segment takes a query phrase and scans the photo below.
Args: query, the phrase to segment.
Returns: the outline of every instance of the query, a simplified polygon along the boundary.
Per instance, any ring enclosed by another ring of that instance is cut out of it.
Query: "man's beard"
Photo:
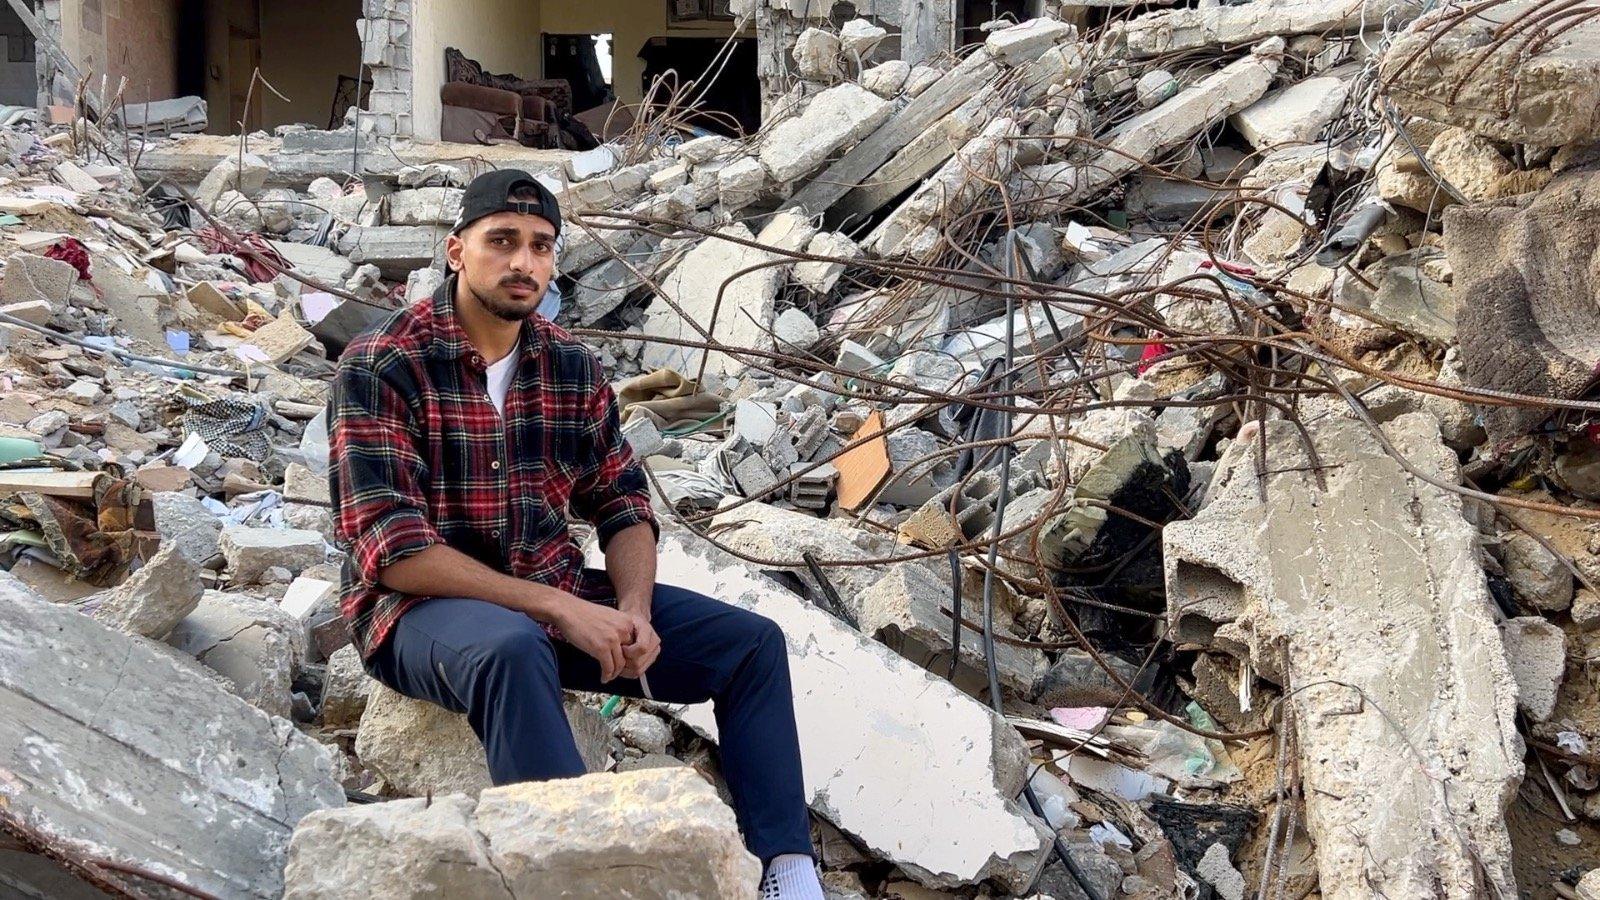
[[[481,293],[474,292],[482,304],[490,313],[503,320],[517,322],[524,320],[535,311],[543,298],[544,292],[536,279],[527,276],[509,275],[502,278],[497,284],[497,288],[502,289],[524,285],[536,293],[529,300],[517,300],[502,294],[501,290]]]

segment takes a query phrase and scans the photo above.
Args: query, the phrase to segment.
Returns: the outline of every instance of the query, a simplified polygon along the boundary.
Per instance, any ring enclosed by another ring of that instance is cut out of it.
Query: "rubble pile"
[[[645,467],[663,520],[660,577],[771,617],[786,634],[815,836],[830,898],[1594,896],[1600,835],[1600,401],[1600,269],[1600,31],[1585,4],[1252,1],[1216,6],[1049,5],[1041,19],[988,22],[959,53],[930,45],[916,24],[753,0],[733,5],[776,56],[762,61],[763,129],[735,139],[644,117],[625,141],[533,165],[564,205],[558,278],[541,311],[592,345],[613,377],[628,442]],[[725,806],[710,709],[571,694],[566,707],[590,777],[495,789],[465,718],[384,690],[365,674],[336,608],[342,551],[333,543],[324,409],[335,361],[351,337],[442,282],[443,239],[483,158],[368,165],[339,179],[308,174],[350,134],[253,135],[181,176],[182,136],[140,143],[82,120],[0,128],[0,533],[0,733],[0,886],[46,897],[75,881],[117,893],[183,888],[223,896],[542,896],[555,876],[583,896],[618,896],[649,867],[648,896],[751,896],[758,873]],[[251,153],[274,139],[317,152]]]

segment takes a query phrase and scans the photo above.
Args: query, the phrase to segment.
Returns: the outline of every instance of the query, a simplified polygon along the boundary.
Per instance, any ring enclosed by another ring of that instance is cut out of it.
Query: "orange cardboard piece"
[[[864,438],[872,439],[843,453],[833,461],[838,471],[838,503],[842,508],[854,511],[866,502],[889,475],[891,471],[886,439],[880,436],[884,429],[882,412],[873,411],[848,442],[853,444]]]

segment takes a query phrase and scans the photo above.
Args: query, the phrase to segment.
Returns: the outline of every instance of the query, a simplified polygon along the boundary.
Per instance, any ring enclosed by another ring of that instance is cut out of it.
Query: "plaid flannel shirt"
[[[377,581],[381,569],[440,542],[510,575],[555,587],[597,602],[610,602],[614,593],[603,573],[583,569],[581,552],[568,533],[565,511],[594,523],[602,545],[622,529],[643,522],[656,528],[645,478],[621,434],[615,398],[593,353],[560,328],[535,315],[524,321],[517,351],[520,357],[501,417],[488,397],[485,360],[474,350],[453,313],[454,276],[429,298],[418,302],[352,342],[339,360],[330,420],[330,483],[338,540],[346,553],[340,604],[363,659],[381,646],[402,614],[425,598],[388,590]]]

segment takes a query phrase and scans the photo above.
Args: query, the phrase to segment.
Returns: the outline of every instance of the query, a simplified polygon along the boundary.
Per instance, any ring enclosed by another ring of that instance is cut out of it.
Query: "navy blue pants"
[[[534,619],[483,600],[436,598],[419,604],[401,616],[390,637],[370,658],[370,674],[398,692],[465,714],[484,746],[491,778],[495,785],[584,775],[585,770],[562,706],[562,688],[643,697],[639,681],[620,677],[602,685],[598,662],[565,641],[552,641]],[[723,770],[748,849],[765,863],[781,853],[812,854],[784,636],[771,620],[679,587],[656,585],[650,621],[661,639],[661,653],[646,673],[654,700],[677,704],[713,701]]]

